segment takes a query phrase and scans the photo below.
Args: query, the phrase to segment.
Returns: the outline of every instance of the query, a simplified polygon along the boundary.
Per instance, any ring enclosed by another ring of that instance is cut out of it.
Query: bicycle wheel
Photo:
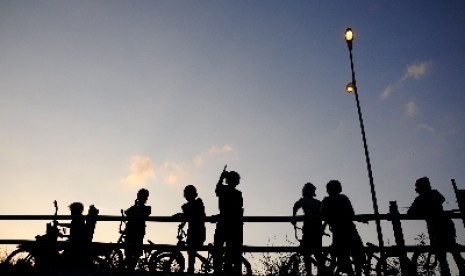
[[[30,270],[34,268],[36,264],[36,260],[34,256],[28,251],[23,249],[16,249],[16,250],[9,254],[5,261],[8,264],[14,266],[15,270],[20,270],[22,271],[26,270]]]
[[[428,252],[423,252],[419,253],[414,253],[412,260],[416,266],[416,269],[417,275],[440,276],[441,273],[438,260],[437,259],[435,254]]]
[[[150,272],[165,272],[170,273],[183,272],[185,268],[185,260],[183,256],[180,252],[163,252],[156,255],[152,255],[149,261],[149,268]]]

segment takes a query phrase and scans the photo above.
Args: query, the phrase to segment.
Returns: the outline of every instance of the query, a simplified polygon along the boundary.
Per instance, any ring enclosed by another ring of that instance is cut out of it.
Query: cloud
[[[216,146],[213,146],[207,150],[202,152],[196,156],[195,156],[193,160],[193,164],[196,166],[202,166],[205,162],[205,161],[210,159],[214,157],[231,157],[235,158],[236,150],[233,145],[224,145],[220,147]]]
[[[122,182],[127,184],[131,186],[140,187],[148,186],[147,185],[149,181],[155,179],[156,175],[155,174],[155,169],[150,157],[146,156],[136,155],[131,158],[130,173]]]
[[[431,126],[426,124],[419,124],[418,127],[420,129],[422,129],[433,133],[437,131]]]
[[[380,98],[384,99],[390,96],[394,90],[395,87],[391,84],[389,85],[385,88],[381,94]]]
[[[142,187],[147,186],[150,181],[160,181],[164,184],[169,185],[173,185],[190,182],[194,174],[195,169],[204,166],[205,163],[213,159],[218,158],[230,160],[237,158],[236,153],[236,149],[231,145],[225,145],[221,146],[213,146],[206,150],[202,151],[198,154],[190,161],[172,162],[174,161],[165,161],[160,165],[153,164],[149,156],[136,155],[131,158],[130,173],[127,177],[122,180],[124,184],[137,187]]]
[[[405,107],[405,112],[406,116],[411,117],[412,117],[419,113],[419,109],[415,101],[413,100],[412,100],[408,102]]]
[[[424,61],[426,62],[422,62],[411,64],[413,65],[408,65],[405,73],[401,80],[401,82],[403,82],[409,79],[413,79],[418,80],[424,77],[430,70],[432,66],[432,62],[430,61]]]
[[[433,61],[425,61],[421,62],[418,62],[407,66],[404,75],[400,79],[395,82],[390,84],[381,92],[380,97],[381,99],[385,99],[389,97],[398,87],[408,80],[412,79],[417,80],[424,78],[431,69],[433,65]]]

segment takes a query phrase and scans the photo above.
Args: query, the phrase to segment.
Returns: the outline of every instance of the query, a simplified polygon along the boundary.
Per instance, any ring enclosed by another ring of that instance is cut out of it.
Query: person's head
[[[90,205],[88,209],[88,213],[87,214],[91,216],[95,216],[99,214],[99,209],[94,206],[95,205]]]
[[[184,189],[184,196],[187,201],[192,201],[196,199],[198,195],[195,186],[191,185],[187,185]]]
[[[418,194],[422,194],[426,192],[431,191],[431,185],[428,177],[424,177],[417,179],[415,183],[415,190]]]
[[[340,194],[342,191],[342,187],[341,183],[337,180],[332,180],[327,183],[326,187],[328,195],[330,195],[331,196]]]
[[[81,215],[83,213],[84,207],[82,203],[80,202],[74,202],[68,206],[71,212],[71,215]]]
[[[240,176],[237,172],[233,171],[229,171],[226,178],[226,182],[227,184],[235,187],[236,186],[240,183]]]
[[[143,188],[139,190],[137,194],[137,201],[142,204],[145,204],[149,196],[149,191],[147,189]]]
[[[302,196],[305,197],[315,197],[316,195],[315,190],[316,192],[316,187],[311,183],[307,183],[303,186],[302,191]]]

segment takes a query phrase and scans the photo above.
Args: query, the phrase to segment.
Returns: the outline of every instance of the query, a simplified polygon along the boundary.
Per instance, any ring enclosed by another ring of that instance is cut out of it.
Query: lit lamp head
[[[351,82],[352,83],[348,83],[346,86],[346,92],[350,94],[354,93],[356,92],[356,88],[355,84]]]
[[[345,39],[350,50],[352,50],[352,42],[354,38],[354,34],[351,28],[347,28],[349,29],[346,29],[345,35]]]

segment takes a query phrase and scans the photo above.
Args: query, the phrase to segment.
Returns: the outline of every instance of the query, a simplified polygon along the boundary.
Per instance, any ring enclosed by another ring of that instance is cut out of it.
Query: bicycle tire
[[[5,263],[14,267],[15,267],[15,270],[22,270],[20,271],[33,269],[36,265],[36,260],[35,258],[30,251],[23,249],[17,249],[15,250],[9,254],[5,260]]]
[[[183,255],[179,252],[162,252],[152,256],[149,261],[149,268],[150,272],[156,272],[175,273],[184,272],[185,266],[185,260]]]

